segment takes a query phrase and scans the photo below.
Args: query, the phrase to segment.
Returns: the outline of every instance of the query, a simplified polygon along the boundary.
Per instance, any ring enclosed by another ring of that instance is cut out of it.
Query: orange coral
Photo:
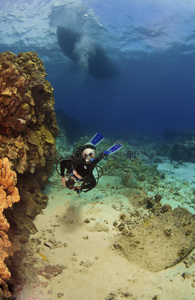
[[[17,202],[20,200],[18,190],[15,186],[17,181],[16,173],[10,169],[10,164],[8,158],[2,158],[4,159],[0,160],[0,206],[4,209],[9,208],[7,207],[12,207],[12,203]]]
[[[5,258],[8,257],[11,253],[11,243],[8,238],[7,234],[4,232],[9,229],[9,225],[6,219],[3,214],[3,210],[9,207],[12,207],[13,202],[17,202],[21,199],[19,195],[18,190],[15,186],[17,181],[16,174],[15,172],[11,170],[11,166],[9,161],[8,158],[2,158],[4,159],[0,159],[0,281],[5,280],[9,280],[9,279],[11,275],[8,269],[4,263]]]

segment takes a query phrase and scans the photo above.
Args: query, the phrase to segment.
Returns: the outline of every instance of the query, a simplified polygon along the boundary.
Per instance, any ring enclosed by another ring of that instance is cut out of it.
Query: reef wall
[[[22,246],[27,240],[30,233],[37,232],[32,220],[47,204],[47,196],[43,193],[43,189],[47,183],[48,177],[51,173],[55,156],[55,139],[58,135],[58,131],[54,109],[54,104],[53,89],[50,84],[45,78],[46,75],[43,63],[38,57],[36,53],[31,52],[15,54],[8,51],[0,54],[0,159],[4,158],[8,158],[12,166],[13,171],[17,172],[17,185],[21,199],[18,203],[14,205],[14,209],[6,209],[5,215],[10,225],[8,233],[9,238],[12,244],[13,253],[22,253]],[[7,263],[12,270],[11,284],[17,283],[16,262],[13,255],[13,259],[8,259]],[[2,184],[0,181],[0,189],[2,189]],[[18,257],[17,261],[18,265],[20,261]],[[0,165],[0,172],[2,169],[2,165]]]

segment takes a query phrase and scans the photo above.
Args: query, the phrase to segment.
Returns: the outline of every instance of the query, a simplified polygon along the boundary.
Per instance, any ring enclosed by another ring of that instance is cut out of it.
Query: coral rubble
[[[9,280],[11,275],[7,267],[4,262],[5,258],[12,254],[11,242],[9,240],[8,236],[5,232],[9,229],[10,226],[5,217],[3,213],[4,209],[11,207],[13,203],[18,202],[20,198],[17,187],[15,186],[17,181],[16,173],[11,170],[11,164],[7,158],[2,158],[4,159],[0,159],[0,283],[4,288],[2,291],[0,288],[0,293],[4,297],[8,297],[9,293],[7,290],[5,281]]]
[[[20,53],[16,55],[8,51],[4,53],[0,53],[0,159],[7,157],[13,166],[13,170],[17,173],[17,187],[22,200],[11,210],[7,210],[4,212],[10,226],[8,233],[14,252],[22,251],[22,244],[26,242],[31,232],[37,232],[32,220],[47,204],[47,196],[43,193],[43,189],[47,183],[48,177],[51,173],[56,152],[55,143],[55,139],[58,135],[58,131],[54,109],[54,104],[53,89],[50,84],[45,78],[46,75],[43,63],[34,52]],[[12,201],[11,194],[16,193],[16,189],[13,185],[9,187],[10,197],[7,197],[8,206],[10,206]],[[8,262],[11,268],[15,261],[9,259]],[[1,186],[3,183],[0,182],[0,193],[2,193]]]

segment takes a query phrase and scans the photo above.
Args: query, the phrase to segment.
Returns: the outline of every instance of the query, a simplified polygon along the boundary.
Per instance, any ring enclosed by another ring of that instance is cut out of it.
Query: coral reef
[[[43,63],[34,52],[20,53],[16,55],[8,51],[0,54],[0,158],[7,157],[13,166],[13,170],[17,173],[17,186],[21,200],[14,209],[4,211],[4,214],[7,219],[10,226],[8,234],[13,247],[13,252],[17,252],[17,261],[9,258],[7,262],[12,274],[15,274],[11,278],[13,284],[17,277],[16,264],[20,265],[19,253],[22,253],[22,246],[28,239],[30,233],[36,232],[36,228],[31,220],[47,206],[47,197],[44,193],[43,190],[48,181],[48,176],[51,174],[56,153],[55,140],[58,134],[58,130],[54,108],[54,104],[53,89],[50,84],[45,78],[46,75]],[[11,194],[7,199],[9,207],[11,203]],[[15,193],[13,189],[10,187],[9,193]]]
[[[12,254],[11,242],[9,240],[8,235],[4,232],[9,230],[10,225],[3,214],[4,209],[12,207],[12,204],[19,201],[20,197],[16,186],[17,180],[16,173],[11,170],[11,165],[7,157],[0,160],[0,284],[3,288],[2,291],[0,287],[0,295],[7,298],[10,295],[7,289],[6,281],[10,279],[11,274],[8,269],[4,262],[5,258]]]
[[[46,166],[46,158],[48,153],[52,152],[55,144],[55,138],[58,132],[54,110],[54,106],[53,89],[48,81],[44,80],[46,75],[42,61],[38,58],[36,53],[30,52],[25,54],[20,52],[17,56],[9,52],[0,54],[0,115],[0,139],[1,143],[0,152],[0,156],[6,156],[14,163],[14,168],[18,173],[22,174],[27,171],[33,173],[38,168]]]

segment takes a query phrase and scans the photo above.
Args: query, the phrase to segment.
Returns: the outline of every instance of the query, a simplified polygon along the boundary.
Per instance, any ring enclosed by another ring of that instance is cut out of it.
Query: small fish
[[[43,244],[51,249],[51,246],[46,243]]]
[[[47,261],[47,257],[42,254],[39,252],[37,253],[46,261]]]

